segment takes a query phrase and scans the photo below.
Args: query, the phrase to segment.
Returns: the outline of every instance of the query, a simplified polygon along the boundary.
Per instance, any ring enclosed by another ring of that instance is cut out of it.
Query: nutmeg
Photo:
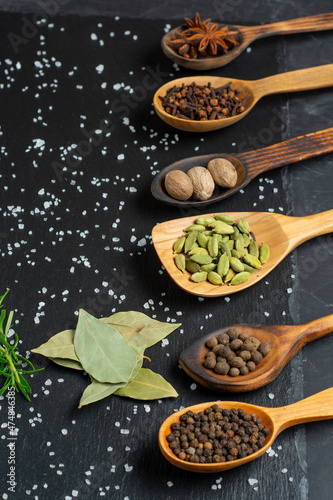
[[[237,183],[237,171],[233,164],[229,161],[225,159],[221,158],[216,158],[209,161],[207,167],[213,178],[216,184],[222,187],[230,188],[234,187]]]
[[[173,198],[181,201],[185,201],[191,197],[193,193],[193,186],[192,182],[190,178],[184,171],[180,170],[172,170],[166,174],[164,183],[167,193]]]
[[[193,195],[195,199],[200,200],[205,200],[209,199],[212,195],[215,187],[215,184],[213,178],[210,173],[205,167],[197,166],[190,169],[187,173],[192,182],[193,186]]]

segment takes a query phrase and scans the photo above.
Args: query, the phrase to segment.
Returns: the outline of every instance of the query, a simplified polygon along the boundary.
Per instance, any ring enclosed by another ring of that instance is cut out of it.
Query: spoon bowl
[[[159,446],[162,453],[167,460],[173,465],[186,470],[199,473],[209,473],[220,472],[243,465],[258,458],[266,452],[272,445],[278,435],[285,429],[291,426],[307,422],[329,419],[333,419],[333,388],[330,388],[300,401],[287,406],[276,408],[270,408],[239,402],[228,401],[203,403],[188,407],[173,414],[166,419],[161,426],[159,432]],[[265,446],[256,452],[243,458],[232,461],[208,464],[192,463],[181,460],[174,454],[170,448],[166,438],[171,431],[171,424],[175,422],[180,423],[180,417],[189,410],[198,413],[215,404],[217,404],[222,409],[242,408],[246,413],[256,413],[257,417],[262,418],[262,424],[266,426],[270,432],[266,439]]]
[[[254,40],[268,36],[277,35],[318,31],[333,29],[333,13],[322,14],[264,25],[254,26],[236,26],[228,25],[230,30],[236,32],[235,38],[238,43],[237,46],[229,50],[224,54],[217,56],[207,57],[199,59],[186,58],[180,55],[167,44],[176,37],[177,32],[181,31],[181,26],[172,30],[163,36],[161,43],[162,49],[166,56],[181,66],[194,70],[208,70],[220,67],[226,65],[240,55]],[[227,26],[224,24],[218,24],[218,29]]]
[[[268,326],[241,324],[227,326],[196,340],[181,353],[179,359],[180,364],[186,373],[198,383],[206,387],[219,391],[241,392],[254,390],[264,386],[276,378],[285,366],[299,351],[304,345],[333,331],[333,314],[302,325],[272,325]],[[240,331],[256,337],[261,343],[266,342],[270,343],[271,350],[256,367],[254,371],[235,377],[220,375],[206,368],[203,364],[209,349],[206,345],[207,340],[212,336],[216,337],[221,333],[225,332],[234,326]]]
[[[154,197],[159,200],[170,205],[181,207],[202,207],[222,200],[228,197],[242,189],[253,179],[258,175],[266,171],[286,165],[288,165],[333,151],[333,127],[325,130],[302,136],[292,139],[262,149],[244,153],[228,154],[214,154],[191,157],[179,160],[166,167],[155,176],[151,186],[151,191]],[[173,170],[180,170],[187,172],[193,167],[200,165],[207,166],[208,162],[216,158],[224,158],[230,161],[234,166],[237,172],[237,180],[236,185],[232,188],[227,189],[216,185],[212,196],[207,200],[200,201],[192,199],[181,201],[175,199],[170,196],[165,189],[164,182],[167,173]]]
[[[174,262],[173,245],[176,240],[184,234],[183,230],[195,222],[196,217],[189,217],[171,220],[155,225],[152,231],[152,240],[156,251],[161,262],[170,276],[183,290],[192,294],[204,297],[218,297],[232,294],[250,287],[262,279],[268,274],[295,248],[302,243],[316,236],[333,232],[333,209],[328,211],[304,217],[292,217],[274,213],[262,212],[241,212],[227,213],[237,222],[244,217],[259,243],[263,241],[270,247],[270,258],[261,268],[252,273],[250,279],[240,285],[214,285],[208,282],[195,283],[189,279],[189,273],[182,273],[176,266]],[[208,216],[215,216],[211,212]]]
[[[153,102],[156,113],[161,119],[169,125],[184,131],[201,133],[215,130],[232,125],[246,116],[251,110],[259,99],[266,95],[288,92],[292,92],[323,88],[328,87],[333,85],[333,64],[329,64],[320,66],[279,74],[259,80],[250,81],[212,76],[185,77],[173,80],[165,84],[158,89],[153,98]],[[232,90],[238,90],[238,96],[241,100],[245,110],[240,114],[226,118],[210,120],[193,120],[180,118],[173,116],[165,111],[159,96],[164,97],[169,89],[174,86],[189,85],[194,81],[198,85],[206,85],[210,82],[213,88],[217,88],[230,83]]]

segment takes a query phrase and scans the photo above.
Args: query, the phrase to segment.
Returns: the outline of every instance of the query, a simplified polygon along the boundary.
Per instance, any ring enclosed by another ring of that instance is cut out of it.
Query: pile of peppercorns
[[[211,337],[207,340],[206,345],[210,350],[205,357],[204,366],[215,371],[215,373],[222,375],[228,375],[234,377],[252,372],[260,362],[271,350],[271,345],[266,342],[261,343],[256,337],[250,336],[244,332],[239,332],[238,328],[232,327],[224,333],[220,333],[217,337]]]
[[[240,409],[223,409],[216,404],[198,413],[189,410],[180,417],[180,423],[172,423],[171,432],[166,438],[173,453],[181,460],[200,464],[225,462],[243,458],[257,451],[265,445],[266,437],[269,433],[269,429],[261,424],[262,420],[255,414],[249,414]]]

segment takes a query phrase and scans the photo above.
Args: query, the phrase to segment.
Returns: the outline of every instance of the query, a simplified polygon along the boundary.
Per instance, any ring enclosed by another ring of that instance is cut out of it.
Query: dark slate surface
[[[16,499],[87,499],[104,498],[139,500],[149,498],[218,498],[222,493],[230,499],[248,498],[330,499],[333,485],[330,469],[332,439],[332,422],[313,423],[287,430],[277,439],[271,455],[224,474],[195,476],[173,467],[160,455],[156,439],[160,423],[177,408],[215,399],[240,400],[266,406],[286,405],[332,385],[332,340],[329,336],[305,347],[270,385],[248,394],[219,394],[196,386],[178,367],[177,356],[192,340],[223,325],[238,322],[284,324],[303,322],[332,313],[332,235],[322,236],[301,246],[264,280],[248,290],[224,299],[202,299],[183,293],[164,273],[151,245],[150,232],[155,223],[206,211],[181,211],[158,203],[150,194],[150,184],[155,173],[169,163],[186,156],[216,152],[231,152],[265,145],[332,126],[332,89],[268,97],[259,102],[250,115],[233,127],[201,136],[181,133],[164,125],[152,112],[151,101],[155,88],[174,77],[191,74],[185,69],[175,68],[160,52],[159,41],[169,20],[176,17],[169,3],[160,5],[159,16],[149,2],[136,2],[132,12],[116,4],[60,2],[62,14],[80,13],[63,17],[48,16],[46,26],[40,21],[25,31],[34,14],[1,13],[1,194],[1,249],[0,262],[3,286],[12,288],[6,304],[16,309],[16,330],[21,333],[23,353],[40,344],[60,330],[74,326],[80,306],[99,317],[117,311],[138,310],[163,321],[182,322],[182,328],[169,335],[169,344],[153,346],[148,352],[152,360],[150,368],[162,374],[180,392],[178,399],[144,402],[112,397],[77,411],[78,401],[88,378],[33,356],[34,362],[46,370],[32,379],[33,395],[31,404],[16,396],[18,439],[16,444]],[[332,172],[330,155],[275,171],[253,181],[244,191],[213,207],[215,211],[270,210],[291,215],[306,215],[331,208]],[[214,70],[213,74],[253,80],[279,72],[331,62],[332,32],[269,38],[254,43],[251,50],[225,68]],[[240,23],[265,22],[329,11],[331,7],[325,0],[305,7],[304,2],[255,1],[249,10],[244,3],[229,2],[228,19]],[[7,489],[8,450],[7,401],[1,400],[1,498],[15,498]],[[87,147],[89,132],[103,129],[103,120],[111,119],[111,132],[93,133],[91,149]],[[26,37],[15,51],[8,38],[9,32]],[[214,18],[216,9],[214,1],[199,11]],[[125,10],[132,18],[114,18]],[[317,256],[321,245],[327,258]],[[149,89],[143,88],[149,74]],[[78,148],[78,158],[70,155]]]

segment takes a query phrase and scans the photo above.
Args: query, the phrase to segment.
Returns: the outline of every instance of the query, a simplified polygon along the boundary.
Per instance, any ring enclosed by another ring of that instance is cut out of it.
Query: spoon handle
[[[274,35],[298,33],[328,30],[333,28],[333,13],[326,13],[317,15],[300,18],[257,26],[243,27],[242,29],[245,33],[246,38],[251,38],[251,41],[261,38]]]
[[[285,429],[291,426],[307,422],[329,419],[333,418],[333,387],[325,390],[300,401],[284,407],[272,408],[266,408],[266,410],[270,415],[276,426],[278,434]]]
[[[329,333],[333,332],[333,314],[323,317],[317,319],[302,325],[298,326],[299,335],[298,340],[302,342],[302,346],[309,342],[313,341],[322,337]]]
[[[333,85],[333,63],[325,65],[302,69],[290,72],[282,73],[254,81],[249,82],[253,89],[256,100],[257,100],[266,95],[288,92],[295,92],[328,87]]]
[[[290,247],[290,251],[297,247],[299,245],[308,240],[318,236],[333,232],[333,209],[304,217],[290,217],[286,216],[286,220],[283,225],[283,229],[289,239]]]
[[[237,158],[243,163],[247,170],[250,179],[263,172],[321,155],[333,151],[333,128],[301,136],[264,148],[248,152],[238,154]]]

